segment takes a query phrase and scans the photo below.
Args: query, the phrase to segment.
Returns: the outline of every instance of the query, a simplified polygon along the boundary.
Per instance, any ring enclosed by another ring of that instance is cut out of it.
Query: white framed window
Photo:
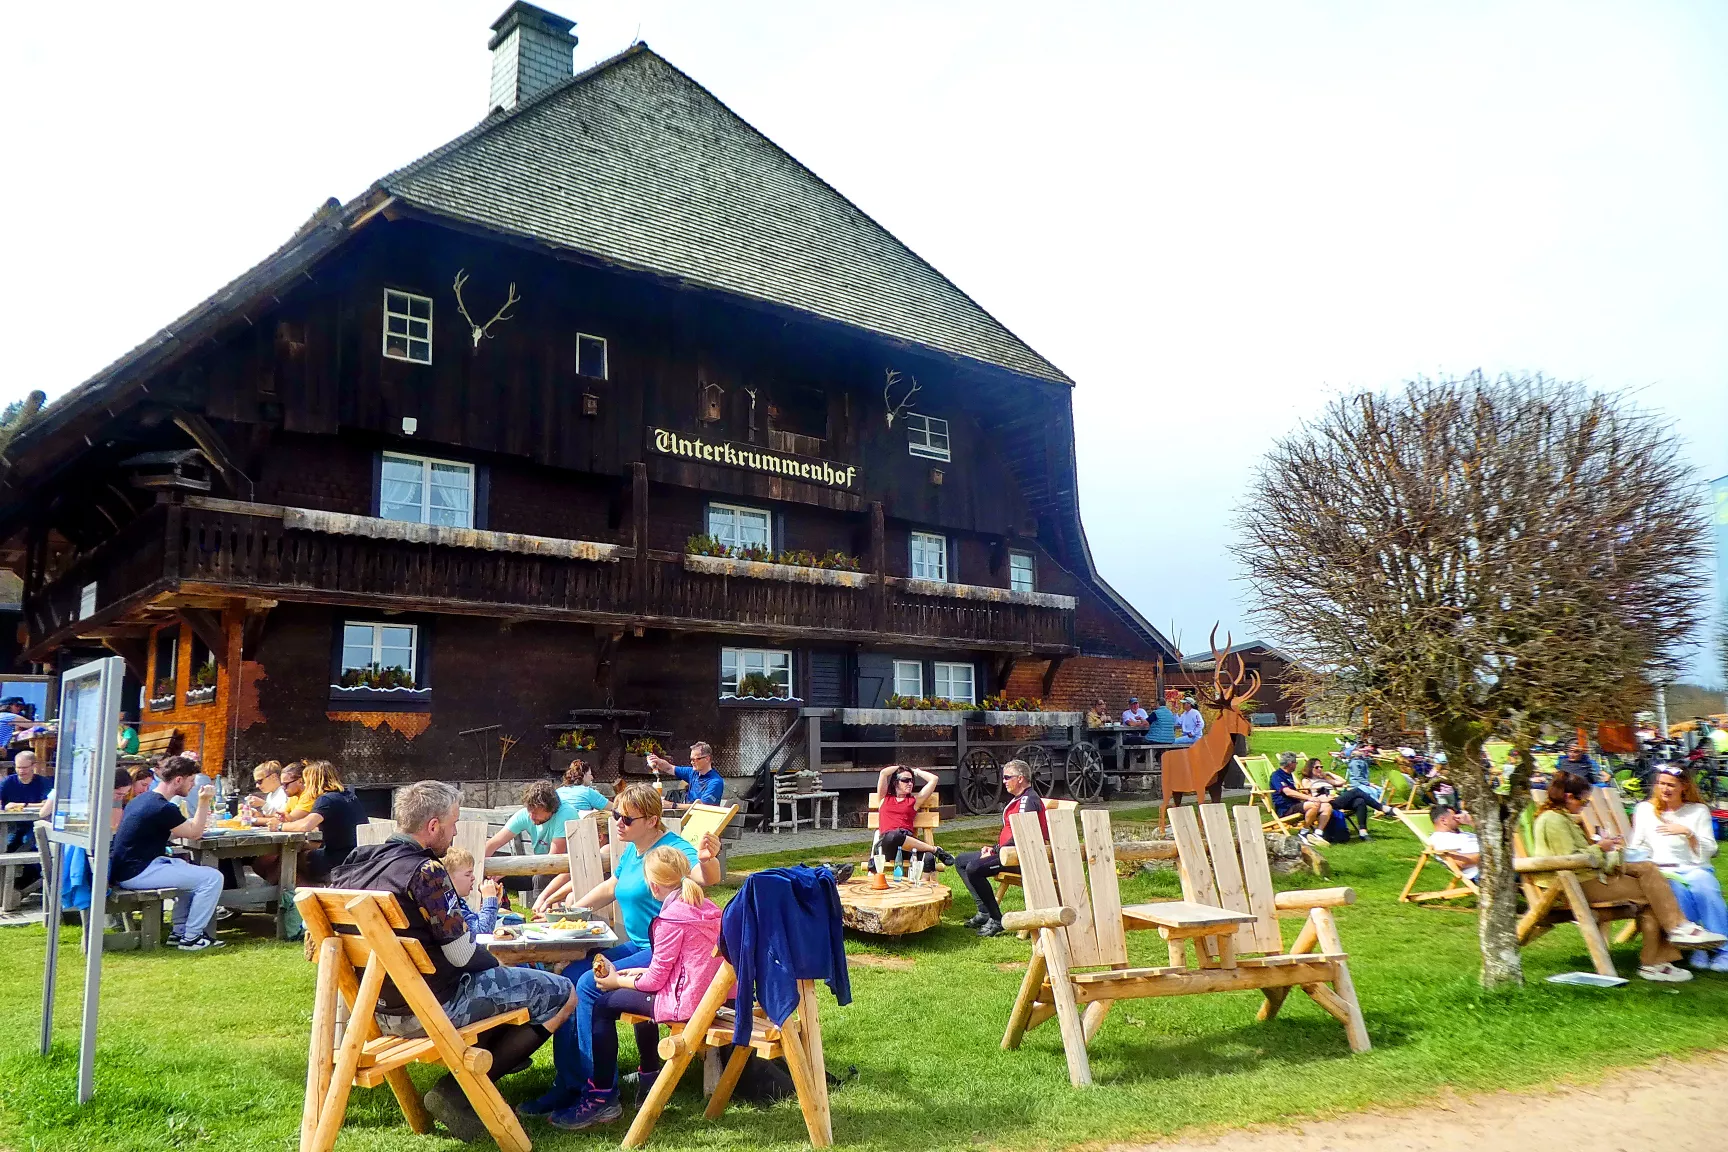
[[[342,672],[381,672],[399,668],[410,684],[417,683],[418,626],[409,624],[345,621],[343,627]]]
[[[934,667],[934,696],[951,702],[976,703],[974,666],[968,663],[935,662]]]
[[[580,376],[604,380],[608,378],[608,348],[606,338],[579,333],[577,337],[577,371]]]
[[[473,528],[475,470],[472,464],[385,452],[382,461],[378,516],[385,519],[464,528]]]
[[[947,582],[948,578],[948,541],[943,535],[913,531],[910,538],[910,570],[912,578]]]
[[[1035,572],[1033,555],[1027,552],[1011,551],[1009,555],[1010,590],[1021,592],[1035,592]]]
[[[81,589],[78,615],[78,619],[87,619],[95,613],[97,607],[98,583],[93,581],[85,585]]]
[[[921,661],[911,661],[895,660],[893,664],[893,692],[898,695],[911,698],[922,698],[924,694],[923,681],[923,665]]]
[[[383,356],[425,365],[432,362],[431,332],[433,301],[429,298],[391,289],[384,289]]]
[[[947,420],[907,411],[903,416],[908,435],[909,452],[913,455],[945,461],[951,460],[949,433]]]
[[[772,518],[768,511],[749,507],[720,504],[710,504],[708,508],[708,536],[732,549],[741,549],[754,545],[773,551]]]
[[[741,648],[721,648],[720,694],[734,696],[746,695],[739,689],[759,686],[760,681],[746,682],[753,676],[765,677],[775,697],[784,699],[792,697],[791,651]],[[749,695],[761,695],[758,691]]]

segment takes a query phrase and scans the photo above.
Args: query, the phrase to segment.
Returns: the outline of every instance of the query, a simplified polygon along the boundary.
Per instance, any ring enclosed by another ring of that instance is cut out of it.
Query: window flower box
[[[695,572],[734,577],[771,580],[838,587],[863,588],[869,584],[871,577],[869,573],[847,570],[694,554],[685,554],[685,569]]]
[[[803,707],[804,701],[797,697],[775,697],[739,696],[724,692],[719,698],[719,703],[722,708],[746,708],[796,710]]]
[[[400,687],[380,688],[360,686],[346,687],[339,684],[330,684],[329,701],[332,708],[339,710],[370,711],[424,711],[430,708],[432,689]]]
[[[185,700],[188,706],[211,703],[215,698],[216,689],[214,685],[205,687],[189,688],[185,695]]]
[[[901,709],[879,708],[842,708],[840,722],[852,725],[919,727],[952,727],[976,721],[979,713],[969,709]]]
[[[175,709],[177,697],[173,692],[164,695],[148,697],[146,704],[149,710],[153,712],[169,711]]]
[[[987,710],[982,713],[982,723],[995,726],[1051,728],[1084,725],[1084,714],[1079,712],[1045,711],[1009,711]]]
[[[1070,611],[1076,608],[1076,599],[1071,596],[1040,592],[1018,591],[1006,588],[956,583],[918,578],[889,577],[889,583],[911,594],[1005,604],[1014,604]]]

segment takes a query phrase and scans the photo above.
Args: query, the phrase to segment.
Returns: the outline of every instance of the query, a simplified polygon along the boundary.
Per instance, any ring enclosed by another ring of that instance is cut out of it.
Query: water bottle
[[[897,849],[892,876],[895,881],[901,881],[904,877],[904,869],[903,865],[905,849],[902,847]]]

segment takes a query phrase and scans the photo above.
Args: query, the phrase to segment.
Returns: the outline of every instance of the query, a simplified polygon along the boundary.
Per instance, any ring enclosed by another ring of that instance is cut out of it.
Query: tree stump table
[[[898,937],[923,931],[939,923],[943,912],[952,905],[953,893],[949,887],[930,878],[915,883],[906,880],[891,881],[887,889],[873,889],[866,874],[837,885],[845,927],[864,933]]]

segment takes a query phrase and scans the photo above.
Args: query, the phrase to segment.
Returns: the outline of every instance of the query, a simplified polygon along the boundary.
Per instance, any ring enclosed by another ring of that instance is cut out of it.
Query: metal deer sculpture
[[[1200,793],[1210,788],[1224,771],[1234,750],[1233,738],[1237,733],[1246,738],[1252,729],[1251,723],[1237,708],[1238,702],[1252,699],[1262,683],[1258,672],[1247,672],[1240,654],[1228,655],[1232,639],[1228,632],[1224,650],[1216,646],[1216,626],[1208,637],[1214,663],[1213,687],[1210,693],[1202,692],[1202,702],[1218,711],[1197,742],[1167,751],[1161,757],[1162,793],[1159,828],[1164,829],[1169,808],[1189,792]]]
[[[482,339],[490,338],[489,330],[495,323],[513,318],[507,311],[520,302],[514,281],[509,284],[506,301],[490,320],[482,324],[475,321],[468,311],[462,299],[462,291],[469,278],[463,269],[459,269],[454,281],[453,286],[459,312],[470,325],[474,350],[477,351]]]

